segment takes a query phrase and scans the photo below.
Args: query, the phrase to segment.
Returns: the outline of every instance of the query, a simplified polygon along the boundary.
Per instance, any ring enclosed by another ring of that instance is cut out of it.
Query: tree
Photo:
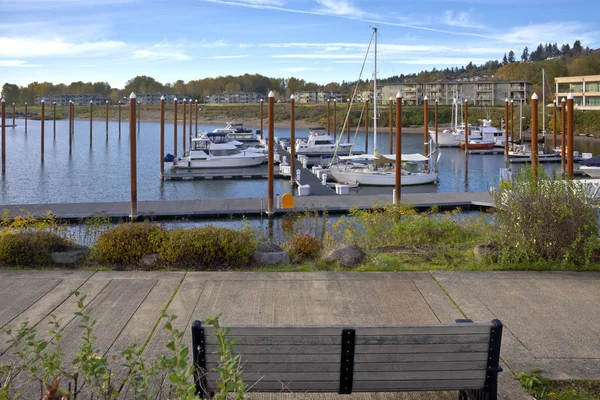
[[[569,44],[563,44],[561,48],[561,51],[563,55],[567,56],[571,55],[571,49]]]
[[[2,87],[2,97],[4,97],[8,105],[9,104],[15,103],[18,101],[19,97],[20,91],[19,87],[15,84],[13,84],[5,83]]]
[[[529,52],[528,47],[525,47],[522,54],[521,59],[523,62],[527,62],[529,59]]]
[[[577,56],[580,55],[581,55],[583,49],[581,44],[580,40],[576,40],[573,45],[572,49],[573,55]]]
[[[513,63],[515,62],[515,56],[514,51],[511,50],[508,54],[508,63],[512,64]]]
[[[508,60],[507,55],[505,52],[502,63],[503,65],[507,65],[509,63]]]

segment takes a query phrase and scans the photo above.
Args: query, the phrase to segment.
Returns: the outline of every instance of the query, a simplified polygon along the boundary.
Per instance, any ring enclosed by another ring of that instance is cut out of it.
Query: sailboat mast
[[[546,113],[545,109],[546,105],[545,100],[545,71],[543,67],[542,70],[542,125],[543,137],[545,137],[545,113]]]
[[[373,27],[374,41],[374,65],[373,80],[374,102],[373,100],[374,108],[374,112],[373,116],[374,122],[374,130],[373,128],[374,136],[374,144],[373,153],[377,152],[377,28]]]

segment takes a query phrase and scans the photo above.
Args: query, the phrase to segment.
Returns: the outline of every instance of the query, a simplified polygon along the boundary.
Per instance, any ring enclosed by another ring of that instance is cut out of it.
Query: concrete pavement
[[[505,325],[501,355],[505,372],[500,375],[500,394],[503,399],[529,399],[512,374],[539,368],[544,375],[554,378],[599,378],[600,372],[600,309],[600,273],[522,272],[461,272],[455,271],[384,273],[295,273],[179,272],[43,271],[0,271],[0,324],[13,327],[27,319],[43,333],[50,314],[59,317],[64,327],[65,353],[68,358],[74,356],[81,331],[73,317],[76,302],[68,295],[73,288],[85,293],[97,322],[95,333],[98,338],[96,346],[110,356],[117,355],[131,343],[148,343],[144,354],[149,360],[163,353],[168,336],[164,330],[158,329],[160,312],[166,307],[167,313],[178,315],[174,325],[185,332],[183,343],[190,343],[190,323],[222,312],[221,323],[270,324],[345,324],[426,323],[447,322],[466,317],[478,321],[501,320]],[[455,398],[456,393],[434,394],[413,394],[402,395],[378,394],[376,398]],[[120,361],[109,358],[116,380],[123,379],[125,372],[120,367]],[[7,346],[2,342],[0,354],[5,352]],[[373,396],[359,394],[352,397],[369,398]]]

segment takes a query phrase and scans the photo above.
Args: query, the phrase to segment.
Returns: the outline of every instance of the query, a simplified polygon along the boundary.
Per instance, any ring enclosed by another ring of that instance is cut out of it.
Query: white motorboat
[[[374,154],[343,156],[338,157],[344,162],[329,166],[329,171],[338,182],[358,183],[362,185],[389,186],[395,185],[396,179],[396,170],[398,166],[394,165],[396,158],[396,154],[385,155],[377,154],[377,119],[373,119]],[[401,185],[417,185],[437,182],[438,177],[433,168],[432,160],[425,156],[418,154],[401,155],[402,164],[400,169],[402,174]],[[377,98],[377,28],[373,28],[374,48],[373,89],[374,98]],[[373,115],[377,115],[377,103],[376,100],[373,104]],[[356,163],[357,160],[364,160],[370,163]]]
[[[191,142],[190,151],[178,161],[174,161],[173,168],[180,169],[221,168],[247,167],[259,165],[267,161],[267,154],[259,152],[240,149],[230,138],[227,133],[219,132],[201,133],[198,138],[193,138]]]
[[[580,161],[580,165],[579,169],[584,172],[589,176],[596,179],[600,178],[600,156],[597,156],[589,158]]]
[[[232,140],[236,140],[242,142],[246,144],[258,144],[259,140],[258,136],[248,128],[244,128],[242,123],[233,123],[229,122],[224,128],[218,128],[213,131],[215,133],[227,133]]]
[[[325,128],[311,128],[308,139],[297,139],[295,145],[295,154],[298,156],[302,155],[309,156],[322,156],[333,157],[334,155],[343,156],[350,154],[352,143],[339,143],[339,146],[332,137],[325,133]]]
[[[339,159],[351,162],[332,165],[328,170],[338,182],[346,182],[351,184],[355,184],[373,186],[394,186],[396,178],[395,154],[387,155],[365,155],[343,156]],[[418,153],[416,154],[401,154],[402,165],[401,170],[402,174],[401,181],[401,186],[421,185],[435,183],[438,179],[437,173],[425,167],[425,163],[430,159]],[[367,161],[371,161],[374,163],[359,163],[358,160]]]

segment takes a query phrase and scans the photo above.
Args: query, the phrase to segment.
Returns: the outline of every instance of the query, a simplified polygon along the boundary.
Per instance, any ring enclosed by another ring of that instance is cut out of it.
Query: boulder
[[[346,267],[352,267],[357,266],[363,263],[366,257],[366,253],[356,244],[350,244],[341,246],[333,250],[323,258],[324,261],[329,262],[337,262]]]
[[[159,254],[157,253],[153,253],[148,255],[147,255],[142,258],[141,261],[142,264],[148,266],[152,266],[156,264],[159,258]]]
[[[70,265],[76,264],[80,262],[86,258],[89,254],[89,248],[86,246],[74,245],[69,247],[66,251],[50,253],[50,257],[55,264]]]
[[[284,250],[276,244],[271,242],[265,242],[261,243],[253,254],[252,257],[257,264],[266,265],[290,264],[290,258],[288,252]]]

